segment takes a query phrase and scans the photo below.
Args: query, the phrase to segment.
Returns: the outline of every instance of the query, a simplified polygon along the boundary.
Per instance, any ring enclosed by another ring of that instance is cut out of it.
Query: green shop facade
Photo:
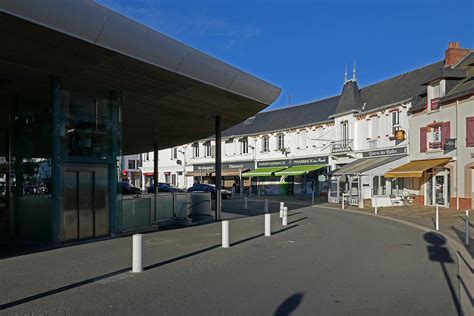
[[[274,195],[282,195],[305,196],[312,195],[313,191],[316,196],[327,194],[328,188],[328,184],[326,175],[328,171],[328,156],[278,160],[256,161],[256,169],[242,174],[242,177],[251,179],[253,193],[257,194]]]

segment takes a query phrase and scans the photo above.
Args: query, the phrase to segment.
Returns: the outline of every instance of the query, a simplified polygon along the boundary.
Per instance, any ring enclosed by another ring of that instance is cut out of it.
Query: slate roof
[[[352,112],[362,112],[364,103],[362,100],[358,86],[356,80],[349,80],[344,84],[342,92],[337,105],[335,114],[338,115],[344,114]]]
[[[460,95],[470,92],[474,92],[474,51],[471,51],[456,67],[456,69],[466,71],[467,76],[462,80],[454,87],[449,91],[447,93],[442,99],[448,99]]]
[[[446,69],[443,60],[433,63],[360,89],[359,90],[355,81],[350,80],[346,83],[340,96],[334,96],[329,98],[291,107],[258,113],[250,124],[243,122],[224,131],[222,137],[256,134],[306,126],[332,120],[335,115],[349,112],[353,110],[365,112],[373,111],[386,106],[412,100],[412,111],[418,107],[423,108],[426,101],[426,88],[425,83],[443,73],[456,75],[455,81],[456,85],[447,94],[444,98],[464,93],[468,91],[474,91],[474,50],[467,56],[454,69],[465,70],[469,76],[463,80],[455,73]]]
[[[424,83],[437,74],[440,68],[444,67],[444,60],[437,62],[397,76],[380,82],[361,89],[361,96],[365,103],[364,111],[371,111],[387,105],[405,101],[421,94],[426,91],[426,86],[423,86]]]
[[[245,121],[224,131],[222,137],[235,136],[249,134],[255,134],[286,129],[309,125],[330,120],[329,116],[333,115],[339,100],[339,96],[336,96],[301,105],[295,106],[269,111],[261,112],[256,115],[254,120],[249,124],[245,124]]]

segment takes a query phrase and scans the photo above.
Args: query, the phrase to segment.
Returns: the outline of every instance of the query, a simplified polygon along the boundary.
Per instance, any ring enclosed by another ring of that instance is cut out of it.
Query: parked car
[[[129,183],[127,182],[119,182],[119,187],[123,195],[130,195],[141,194],[141,189],[137,187],[133,186]]]
[[[158,192],[173,192],[171,193],[178,192],[186,192],[186,191],[171,184],[167,183],[158,183]],[[148,193],[154,193],[154,186],[150,186],[147,190]]]
[[[195,183],[192,187],[188,188],[188,192],[210,192],[212,197],[210,198],[215,199],[216,192],[216,188],[214,184],[201,184]],[[232,195],[231,191],[225,189],[221,189],[221,195],[223,199],[227,199],[228,198]]]

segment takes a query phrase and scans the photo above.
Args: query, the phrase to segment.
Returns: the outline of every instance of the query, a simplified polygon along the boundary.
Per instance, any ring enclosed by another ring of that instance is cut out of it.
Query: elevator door
[[[63,169],[63,240],[77,240],[104,236],[109,234],[109,220],[107,166],[83,166],[65,165]]]

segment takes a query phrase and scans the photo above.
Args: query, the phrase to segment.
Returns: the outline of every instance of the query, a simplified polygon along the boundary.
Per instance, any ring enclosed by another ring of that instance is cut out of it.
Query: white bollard
[[[229,222],[228,220],[224,220],[223,222],[222,220],[222,248],[229,248],[230,246],[230,235]]]
[[[264,233],[265,236],[271,236],[271,214],[267,213],[264,216],[265,220]]]
[[[246,197],[244,197],[244,210],[247,210],[248,208],[248,198]]]
[[[344,209],[344,194],[342,194],[342,209]]]
[[[377,203],[377,199],[375,197],[374,199],[374,207],[375,205],[374,210],[376,216],[378,213]]]
[[[285,206],[283,211],[282,226],[287,226],[288,224],[288,208]]]
[[[469,244],[469,210],[466,210],[465,213],[465,245],[468,246]]]
[[[268,213],[268,199],[265,199],[264,210],[265,213]]]
[[[436,231],[439,231],[439,206],[440,205],[436,204],[436,212],[435,227]]]
[[[139,273],[143,271],[143,235],[141,234],[134,234],[133,236],[132,249],[132,272],[135,273]]]
[[[279,213],[281,219],[282,217],[283,219],[284,202],[280,202],[280,215]]]

